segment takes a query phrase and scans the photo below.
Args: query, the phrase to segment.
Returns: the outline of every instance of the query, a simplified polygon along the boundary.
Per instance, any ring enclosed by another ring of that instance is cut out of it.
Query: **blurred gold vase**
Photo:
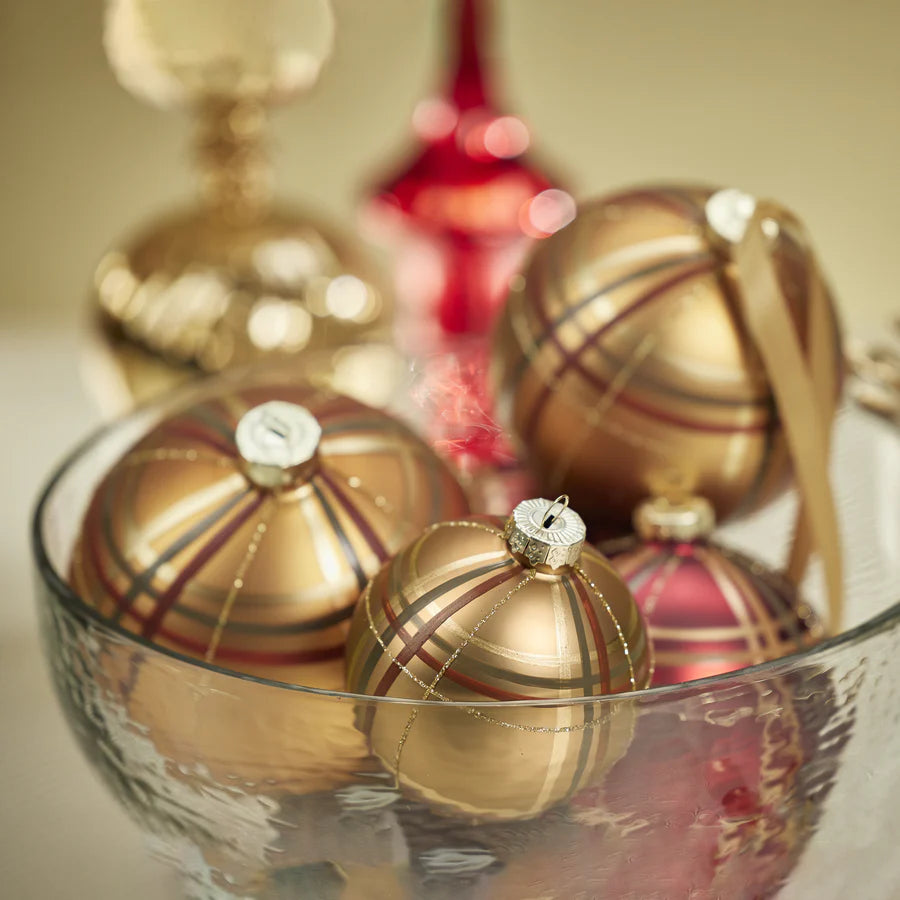
[[[105,255],[96,270],[92,334],[85,366],[86,381],[106,412],[118,412],[198,374],[268,359],[294,359],[302,352],[346,346],[388,335],[391,308],[375,266],[352,237],[300,211],[271,202],[270,170],[262,145],[268,107],[310,88],[331,51],[334,27],[331,5],[323,0],[296,5],[271,0],[251,5],[240,2],[111,0],[107,8],[105,47],[116,76],[127,89],[164,108],[187,106],[200,122],[197,152],[202,200],[198,206],[164,217]]]

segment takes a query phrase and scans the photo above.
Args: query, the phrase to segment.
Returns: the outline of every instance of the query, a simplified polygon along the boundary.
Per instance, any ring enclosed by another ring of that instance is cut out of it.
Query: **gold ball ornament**
[[[269,385],[217,391],[159,423],[115,464],[97,488],[87,512],[72,566],[72,581],[79,595],[112,623],[149,641],[221,666],[277,680],[295,681],[295,667],[340,657],[354,603],[368,579],[390,555],[431,522],[467,512],[466,498],[449,470],[424,443],[391,417],[336,393],[299,385]]]
[[[730,252],[757,208],[753,198],[734,190],[716,191],[696,186],[663,185],[618,193],[583,205],[572,223],[541,244],[511,292],[496,335],[493,370],[501,415],[521,441],[544,490],[569,493],[589,521],[627,522],[638,501],[674,487],[708,497],[720,518],[757,509],[787,486],[792,465],[769,377],[740,312],[737,296],[743,290]],[[819,273],[792,216],[764,222],[777,279],[802,349],[810,352],[810,280]],[[827,309],[821,337],[832,378],[839,383],[842,364],[840,337],[832,299],[824,292]]]
[[[492,706],[492,701],[574,700],[645,688],[650,680],[650,654],[642,619],[629,591],[604,557],[584,543],[585,525],[563,498],[554,502],[538,499],[520,502],[507,523],[493,518],[464,519],[431,526],[384,567],[368,585],[357,606],[347,644],[348,687],[352,691],[382,698],[453,702],[464,705],[374,703],[361,709],[358,717],[375,755],[394,773],[400,787],[438,810],[478,820],[527,818],[561,801],[615,761],[629,745],[632,723],[626,703],[610,711],[589,703],[557,706]]]
[[[244,221],[231,221],[206,207],[163,219],[102,259],[95,274],[96,313],[85,358],[85,373],[99,402],[110,412],[121,412],[191,378],[265,360],[298,360],[304,356],[387,338],[392,305],[377,269],[349,236],[308,216],[289,209],[268,209]]]

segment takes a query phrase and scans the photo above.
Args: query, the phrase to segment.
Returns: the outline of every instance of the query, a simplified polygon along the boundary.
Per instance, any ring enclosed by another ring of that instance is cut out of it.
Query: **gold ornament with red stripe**
[[[348,398],[310,386],[268,385],[216,393],[166,419],[129,450],[98,486],[84,521],[83,532],[72,566],[72,581],[80,596],[114,624],[155,643],[224,667],[279,680],[294,681],[305,664],[340,658],[354,602],[370,576],[395,552],[429,523],[467,512],[466,496],[448,469],[420,439],[391,417]]]
[[[840,628],[840,553],[827,471],[829,432],[841,384],[842,350],[834,307],[802,224],[784,208],[730,189],[717,191],[695,186],[662,185],[615,194],[582,206],[574,221],[541,244],[513,288],[497,331],[493,367],[500,416],[520,439],[544,490],[569,493],[592,525],[603,521],[624,524],[639,501],[674,486],[709,498],[719,518],[756,510],[787,487],[792,469],[803,507],[789,572],[798,579],[812,550],[818,550],[826,570],[833,630]]]
[[[654,687],[722,674],[812,647],[824,634],[818,617],[787,578],[755,559],[708,540],[715,521],[711,505],[700,497],[686,497],[676,500],[661,497],[646,501],[637,508],[634,518],[636,535],[603,543],[600,547],[628,584],[647,622],[655,658]]]
[[[650,680],[651,662],[643,621],[629,590],[606,559],[584,543],[585,525],[563,496],[555,501],[533,499],[520,502],[507,522],[488,517],[446,522],[427,529],[378,573],[359,600],[347,644],[348,688],[356,693],[415,701],[455,701],[461,705],[449,710],[443,702],[421,704],[379,703],[361,709],[359,723],[376,755],[395,776],[400,787],[440,810],[483,820],[534,816],[587,784],[625,752],[631,737],[633,713],[629,704],[506,705],[493,708],[493,701],[570,701],[645,688]]]

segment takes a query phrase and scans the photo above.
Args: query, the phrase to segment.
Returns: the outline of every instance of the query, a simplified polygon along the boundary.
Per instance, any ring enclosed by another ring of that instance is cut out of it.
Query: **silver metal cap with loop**
[[[577,564],[586,536],[586,527],[580,516],[568,506],[570,497],[563,495],[552,501],[539,498],[522,501],[515,508],[507,523],[505,534],[510,549],[515,553],[525,557],[531,566],[547,566],[553,570]]]
[[[311,412],[302,406],[284,401],[270,401],[249,409],[238,422],[235,433],[235,441],[247,475],[253,482],[262,487],[275,488],[288,486],[307,474],[318,448],[322,433],[321,427]]]

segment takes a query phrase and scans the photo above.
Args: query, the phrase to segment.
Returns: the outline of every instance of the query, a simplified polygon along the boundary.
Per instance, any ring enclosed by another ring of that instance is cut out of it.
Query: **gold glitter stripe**
[[[140,466],[149,463],[165,461],[194,462],[212,465],[233,470],[237,468],[235,460],[230,457],[201,452],[194,449],[159,448],[153,449],[134,451],[123,458],[118,465],[124,467]]]
[[[672,576],[682,561],[680,557],[672,555],[652,577],[651,588],[643,606],[643,612],[649,621],[657,605],[661,595]],[[660,635],[667,630],[654,627],[650,628],[654,636]]]
[[[659,340],[659,333],[652,333],[645,336],[631,353],[625,363],[618,371],[595,405],[585,411],[580,428],[566,445],[566,452],[560,456],[550,476],[550,484],[560,484],[569,470],[576,455],[590,438],[596,428],[601,427],[605,416],[644,362],[650,357]]]
[[[533,580],[536,575],[536,571],[532,569],[527,572],[507,594],[493,605],[488,611],[473,627],[466,639],[460,643],[450,656],[446,659],[432,681],[428,686],[422,699],[427,701],[435,692],[435,688],[445,673],[451,666],[468,644],[470,640],[491,617],[502,607],[522,588]],[[394,774],[399,777],[400,763],[402,752],[418,713],[418,709],[413,709],[402,732],[395,757]],[[395,664],[402,665],[397,661],[394,657]],[[400,667],[406,671],[405,667]]]
[[[609,712],[579,725],[569,725],[556,728],[545,726],[532,726],[503,721],[474,707],[462,707],[461,711],[473,717],[491,724],[527,733],[540,734],[566,734],[589,730],[609,722],[619,711],[621,706],[617,703]],[[448,697],[418,678],[414,673],[396,659],[382,639],[374,623],[371,608],[371,592],[372,582],[370,581],[362,597],[363,606],[366,612],[370,631],[388,659],[402,670],[408,677],[425,690],[430,690],[432,696],[443,702],[454,702]],[[537,710],[545,707],[533,707]],[[457,702],[455,708],[460,708]]]
[[[595,597],[599,600],[613,624],[617,634],[623,652],[626,658],[629,674],[629,678],[632,690],[637,688],[636,680],[629,645],[618,620],[602,593],[579,565],[572,567],[594,593]]]
[[[749,579],[742,568],[726,557],[727,568],[730,569],[733,582],[754,610],[758,624],[758,631],[765,636],[769,647],[777,647],[781,642],[779,634],[782,616],[777,611],[770,608],[755,586]],[[777,616],[777,620],[773,621],[773,615]]]
[[[264,509],[260,511],[260,518],[249,543],[246,553],[238,567],[230,589],[220,612],[215,628],[204,657],[206,662],[213,662],[230,614],[240,592],[244,585],[244,579],[249,568],[255,558],[260,544],[267,529],[267,524],[276,504],[271,502],[271,498],[267,498]]]

